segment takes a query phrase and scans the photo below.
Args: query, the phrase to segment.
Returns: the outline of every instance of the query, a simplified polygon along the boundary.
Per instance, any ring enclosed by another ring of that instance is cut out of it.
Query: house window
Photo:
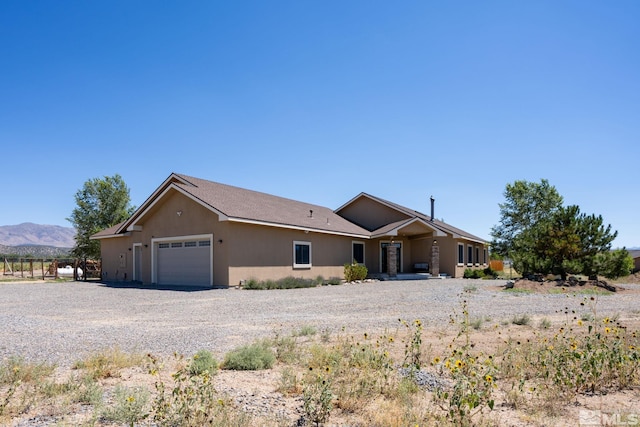
[[[458,264],[460,265],[464,264],[464,245],[459,243],[458,246]]]
[[[309,268],[312,266],[311,259],[311,243],[309,242],[294,241],[293,246],[294,265],[292,266],[295,268]]]
[[[352,262],[355,262],[359,264],[364,264],[365,256],[364,257],[364,252],[365,248],[364,243],[360,242],[352,242]]]
[[[473,263],[473,247],[470,245],[468,245],[467,256],[467,263],[468,265],[472,265]]]
[[[487,250],[485,247],[483,250],[483,264],[487,265]]]
[[[479,264],[480,257],[479,254],[479,247],[476,247],[475,250],[475,263],[478,264]]]

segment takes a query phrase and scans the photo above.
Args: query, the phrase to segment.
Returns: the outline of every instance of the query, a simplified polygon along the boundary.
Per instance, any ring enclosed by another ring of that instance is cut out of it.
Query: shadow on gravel
[[[167,291],[190,292],[196,292],[209,291],[219,289],[227,289],[228,287],[219,286],[215,287],[190,286],[180,285],[166,285],[148,284],[144,284],[137,282],[99,282],[98,285],[104,287],[120,289],[134,289],[157,290]]]

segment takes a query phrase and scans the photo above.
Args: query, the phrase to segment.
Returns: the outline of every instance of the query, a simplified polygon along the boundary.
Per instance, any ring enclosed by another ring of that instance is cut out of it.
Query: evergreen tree
[[[628,252],[624,249],[611,253],[611,242],[617,237],[617,231],[612,232],[611,225],[605,225],[601,216],[583,214],[578,205],[562,206],[562,198],[545,179],[539,184],[517,181],[512,185],[507,185],[505,192],[507,203],[501,204],[501,223],[492,229],[493,243],[494,250],[512,258],[515,269],[525,275],[535,273],[560,275],[562,279],[566,279],[568,274],[584,274],[592,278],[602,275],[611,278],[628,274],[631,270]]]

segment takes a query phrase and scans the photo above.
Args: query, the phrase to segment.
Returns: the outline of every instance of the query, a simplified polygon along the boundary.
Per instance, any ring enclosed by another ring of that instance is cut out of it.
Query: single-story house
[[[628,252],[633,259],[634,263],[634,272],[640,271],[640,250],[628,250]]]
[[[326,277],[344,277],[344,264],[354,262],[365,264],[371,276],[394,276],[419,270],[428,271],[435,276],[461,277],[466,268],[485,268],[489,264],[487,241],[433,218],[434,202],[431,198],[431,216],[362,192],[336,210],[180,174],[173,173],[159,186],[127,221],[95,234],[92,238],[100,240],[104,281],[136,281],[144,284],[212,286],[238,285],[248,279],[265,280],[292,276],[304,278]]]

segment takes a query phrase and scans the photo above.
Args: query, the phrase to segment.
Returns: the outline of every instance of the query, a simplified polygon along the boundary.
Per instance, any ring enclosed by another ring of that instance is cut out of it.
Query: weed
[[[267,346],[265,342],[257,342],[250,345],[246,345],[233,350],[226,354],[223,364],[223,369],[234,370],[253,370],[270,369],[273,365],[276,359],[276,358],[272,350]]]
[[[109,422],[127,423],[129,426],[133,427],[136,422],[146,419],[149,415],[148,409],[149,397],[149,391],[141,387],[137,387],[131,388],[127,387],[117,386],[114,393],[114,405],[103,409],[101,418]]]
[[[452,352],[441,364],[439,359],[433,363],[438,366],[440,374],[449,373],[453,383],[452,387],[442,387],[435,390],[433,397],[437,405],[445,412],[447,420],[454,425],[463,426],[475,425],[472,418],[486,407],[492,410],[494,406],[493,391],[496,387],[495,380],[495,368],[492,355],[487,356],[481,353],[474,352],[475,345],[471,339],[467,296],[462,299],[462,315],[458,318],[451,316],[451,323],[460,325],[456,339],[463,338],[464,342],[460,345],[451,344]],[[464,293],[469,295],[469,291]]]
[[[475,284],[466,284],[463,289],[465,292],[469,292],[469,293],[473,292],[477,292],[478,288],[477,287]]]
[[[549,329],[551,326],[551,321],[547,318],[546,317],[540,320],[539,327],[542,329]]]
[[[198,375],[202,374],[206,371],[212,374],[216,372],[218,366],[217,362],[210,351],[202,349],[197,352],[193,357],[189,364],[188,370],[191,375]]]
[[[317,425],[325,422],[328,418],[333,407],[332,399],[333,401],[332,384],[329,375],[317,374],[311,370],[304,383],[303,390],[303,408],[306,418]],[[325,369],[328,371],[331,369]]]
[[[277,390],[281,393],[286,396],[299,394],[301,390],[301,385],[297,373],[290,367],[286,367],[282,370],[279,384]]]
[[[162,364],[159,359],[152,355],[148,355],[149,367],[149,373],[156,378],[154,385],[156,393],[152,405],[153,420],[158,426],[165,427],[175,426],[194,427],[205,425],[222,427],[252,425],[251,417],[243,412],[235,410],[228,400],[217,395],[212,380],[212,374],[206,370],[198,374],[191,374],[188,369],[184,367],[179,369],[172,375],[173,387],[168,386],[161,378]],[[183,364],[181,355],[176,355],[177,364]]]
[[[318,330],[314,327],[310,325],[303,325],[295,334],[295,336],[312,336],[316,334]]]
[[[139,354],[132,354],[124,353],[117,347],[93,354],[83,360],[77,361],[73,366],[74,369],[85,369],[93,379],[102,379],[119,376],[122,369],[143,365],[144,361],[144,356]]]
[[[531,323],[531,319],[529,315],[525,313],[526,314],[518,315],[514,316],[511,321],[512,324],[520,326],[525,326],[530,324]]]

